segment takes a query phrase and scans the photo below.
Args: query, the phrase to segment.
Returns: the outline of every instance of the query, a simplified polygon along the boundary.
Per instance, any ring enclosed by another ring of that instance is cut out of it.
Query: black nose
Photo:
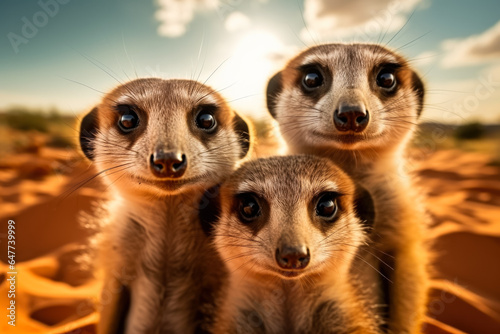
[[[334,122],[335,126],[338,130],[343,132],[347,131],[362,132],[367,126],[369,122],[369,114],[367,110],[364,110],[364,107],[356,106],[351,106],[345,105],[334,111]]]
[[[281,249],[278,248],[276,251],[276,260],[279,266],[284,269],[304,269],[308,264],[310,260],[310,256],[309,251],[306,247],[302,246],[303,247],[284,247]]]
[[[159,150],[150,156],[150,166],[151,170],[155,176],[160,177],[178,178],[182,176],[186,170],[187,164],[187,160],[185,155],[179,152],[164,152],[161,150]]]

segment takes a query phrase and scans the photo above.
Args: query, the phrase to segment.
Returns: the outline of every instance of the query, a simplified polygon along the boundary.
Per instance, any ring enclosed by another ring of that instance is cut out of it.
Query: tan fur
[[[215,245],[228,267],[230,274],[228,291],[217,318],[215,333],[378,333],[378,319],[356,285],[355,277],[348,272],[357,250],[364,242],[366,236],[354,209],[355,186],[347,175],[327,160],[309,156],[288,156],[254,160],[244,164],[221,186],[221,214],[215,228]],[[275,252],[279,244],[307,246],[311,256],[310,262],[304,269],[291,272],[282,270],[276,263]],[[253,193],[258,195],[262,212],[257,221],[244,224],[238,213],[238,194]],[[315,209],[319,196],[326,192],[335,192],[341,194],[337,199],[338,211],[334,221],[326,222],[316,215]]]
[[[291,60],[268,90],[268,104],[292,153],[306,153],[328,157],[339,165],[370,192],[375,200],[377,217],[372,236],[372,244],[360,252],[364,261],[357,261],[354,271],[365,277],[365,286],[373,295],[373,301],[381,302],[382,294],[378,274],[372,267],[379,269],[385,267],[378,258],[394,263],[394,271],[388,273],[393,282],[389,286],[390,300],[389,331],[394,334],[407,333],[420,333],[426,309],[428,280],[427,267],[427,253],[423,243],[427,218],[414,185],[406,169],[405,148],[415,129],[417,120],[423,105],[423,86],[408,62],[401,56],[385,47],[367,44],[327,44],[310,48]],[[334,128],[333,113],[341,103],[364,105],[370,114],[369,126],[361,133],[341,133]],[[315,96],[309,95],[301,88],[303,72],[301,68],[312,65],[319,67],[328,78]],[[396,75],[397,89],[393,95],[384,94],[374,81],[379,69],[388,63],[397,65]]]
[[[81,136],[82,148],[101,174],[111,193],[111,200],[108,204],[108,216],[99,218],[106,220],[96,238],[99,266],[104,272],[104,285],[101,304],[101,317],[98,327],[98,333],[108,333],[116,328],[119,295],[123,292],[119,287],[126,287],[130,290],[131,302],[126,321],[125,333],[187,333],[210,329],[214,310],[225,274],[222,263],[202,229],[198,216],[199,204],[206,189],[222,181],[230,173],[244,154],[244,141],[235,129],[236,113],[230,109],[221,96],[210,88],[194,81],[182,80],[138,79],[120,86],[105,96],[100,104],[82,121]],[[180,150],[186,155],[188,163],[186,173],[178,179],[157,177],[152,173],[149,164],[151,154],[157,149]],[[115,106],[124,104],[132,106],[140,118],[139,125],[132,133],[122,134],[117,125],[120,116]],[[210,135],[195,127],[196,112],[205,105],[212,105],[217,123],[217,131]]]

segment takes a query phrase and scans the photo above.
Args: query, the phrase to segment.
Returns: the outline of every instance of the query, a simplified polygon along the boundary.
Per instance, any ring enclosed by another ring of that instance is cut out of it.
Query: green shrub
[[[477,122],[470,122],[472,123],[467,123],[459,126],[455,129],[454,136],[457,139],[478,139],[483,137],[485,133],[485,131],[484,127],[481,123]]]
[[[6,124],[12,128],[23,131],[35,130],[37,131],[46,133],[49,129],[49,122],[46,116],[39,112],[31,112],[26,110],[20,109],[10,109],[5,115],[5,120]]]
[[[71,138],[66,136],[62,136],[57,134],[53,135],[47,143],[47,146],[51,147],[60,148],[74,148],[75,146],[74,140]]]

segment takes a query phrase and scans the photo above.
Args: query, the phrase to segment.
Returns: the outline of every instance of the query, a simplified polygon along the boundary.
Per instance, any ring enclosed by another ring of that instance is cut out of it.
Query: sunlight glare
[[[258,30],[249,33],[242,37],[235,46],[227,65],[221,73],[221,77],[225,82],[225,86],[233,85],[225,92],[230,99],[235,100],[234,105],[246,113],[257,114],[265,113],[265,97],[264,93],[268,79],[283,65],[279,60],[283,52],[284,44],[273,34],[263,30]],[[252,105],[251,109],[247,106]]]

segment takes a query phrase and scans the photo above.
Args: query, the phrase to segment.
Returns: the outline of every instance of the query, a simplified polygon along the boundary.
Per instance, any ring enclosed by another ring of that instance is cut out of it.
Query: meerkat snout
[[[364,131],[368,126],[370,120],[370,116],[364,99],[362,90],[351,88],[343,89],[338,100],[333,115],[333,123],[336,129],[340,132],[354,132],[359,133]]]
[[[302,233],[299,233],[293,229],[286,231],[284,237],[281,238],[281,244],[276,251],[276,259],[278,266],[284,269],[301,270],[307,267],[312,257],[311,254],[310,249],[307,245],[308,242],[296,240]],[[329,222],[333,221],[337,214],[337,206],[336,193],[332,192],[325,192],[320,195],[315,208],[315,212],[316,216]],[[302,234],[308,234],[303,232]]]
[[[306,268],[309,263],[310,259],[310,252],[307,246],[301,245],[303,246],[286,246],[280,247],[276,249],[276,261],[279,267],[286,270],[287,269],[300,270]]]
[[[155,176],[159,177],[174,178],[180,178],[184,174],[186,170],[188,165],[186,155],[181,152],[177,151],[170,151],[166,152],[162,149],[157,149],[150,157],[150,166],[151,170]]]
[[[361,132],[367,128],[370,118],[369,113],[366,109],[363,103],[341,103],[338,109],[335,110],[334,115],[334,124],[337,129],[342,132],[352,131],[357,132]]]

